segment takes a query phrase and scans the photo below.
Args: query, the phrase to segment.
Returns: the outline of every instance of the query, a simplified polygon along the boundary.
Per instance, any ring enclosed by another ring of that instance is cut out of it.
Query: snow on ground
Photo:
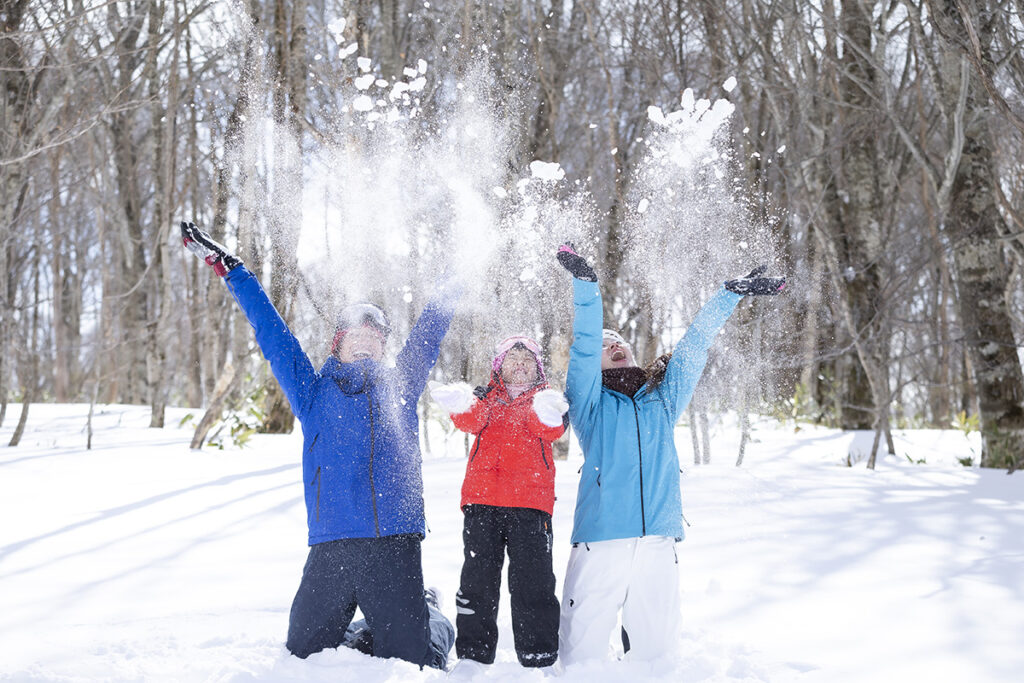
[[[559,679],[592,683],[627,680],[720,681],[1017,681],[1024,662],[1024,475],[960,467],[956,459],[976,452],[979,445],[959,432],[911,431],[896,434],[898,456],[882,459],[875,471],[845,464],[847,452],[869,450],[870,435],[760,423],[742,468],[735,468],[736,430],[721,422],[714,428],[713,464],[693,467],[688,431],[678,431],[689,538],[678,546],[685,630],[677,653],[654,665],[615,660],[567,667]],[[189,451],[190,428],[148,429],[148,410],[139,407],[101,406],[95,420],[92,451],[85,450],[87,405],[34,405],[21,447],[0,449],[0,681],[438,681],[446,674],[391,660],[377,660],[344,649],[297,660],[283,649],[289,609],[306,553],[298,436],[258,436],[244,449]],[[431,426],[437,439],[424,466],[429,534],[423,546],[425,578],[446,595],[443,611],[451,618],[461,563],[461,515],[457,506],[464,465],[461,437],[443,444],[441,430]],[[555,570],[560,582],[564,574],[580,456],[576,451],[558,467]],[[498,659],[481,678],[490,681],[544,681],[542,673],[519,668],[512,647],[507,594],[502,600]],[[0,434],[8,442],[20,407],[12,404]],[[187,411],[174,410],[167,421],[174,425]]]

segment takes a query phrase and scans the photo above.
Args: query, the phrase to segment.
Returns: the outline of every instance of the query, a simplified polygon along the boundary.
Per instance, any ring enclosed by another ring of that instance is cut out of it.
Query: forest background
[[[1024,105],[1024,3],[981,0],[575,0],[555,1],[249,0],[1,1],[0,15],[0,423],[11,401],[22,405],[10,445],[18,444],[32,402],[150,404],[152,428],[163,427],[168,404],[197,408],[194,444],[293,429],[293,418],[227,289],[179,244],[178,220],[193,220],[232,248],[260,278],[317,366],[326,356],[336,311],[349,300],[370,299],[388,310],[400,341],[444,272],[460,275],[469,290],[442,353],[437,374],[445,380],[486,381],[492,344],[507,333],[531,333],[547,348],[553,383],[562,384],[571,334],[571,290],[551,254],[568,237],[597,265],[608,327],[619,327],[644,361],[669,350],[701,303],[722,282],[764,262],[789,280],[785,294],[770,301],[744,302],[719,343],[689,413],[697,457],[709,455],[708,414],[729,410],[876,431],[872,452],[891,446],[893,426],[981,429],[980,465],[1016,469],[1024,460],[1024,380],[1018,341],[1024,337]]]

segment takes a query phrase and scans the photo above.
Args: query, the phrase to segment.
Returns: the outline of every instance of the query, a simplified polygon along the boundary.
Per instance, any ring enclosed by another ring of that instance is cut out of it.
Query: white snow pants
[[[580,661],[607,657],[618,614],[622,609],[622,624],[628,636],[630,648],[626,659],[646,661],[665,655],[677,642],[681,622],[677,556],[675,550],[675,539],[663,536],[647,536],[635,538],[576,544],[571,551],[565,579],[561,608],[559,642],[561,661],[567,665]]]

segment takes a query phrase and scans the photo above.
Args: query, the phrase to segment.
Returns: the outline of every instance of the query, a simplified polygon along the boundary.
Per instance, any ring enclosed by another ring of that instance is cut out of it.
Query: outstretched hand
[[[198,228],[194,223],[182,221],[180,225],[181,234],[184,245],[193,253],[213,268],[217,275],[223,277],[237,266],[242,265],[242,261],[230,253],[227,248],[212,239],[209,234]]]
[[[571,242],[565,242],[559,246],[556,256],[560,264],[576,278],[582,280],[596,283],[597,279],[595,272],[585,259],[578,254],[574,246]]]
[[[786,279],[782,277],[760,277],[767,269],[767,265],[763,264],[753,270],[744,277],[724,282],[724,288],[731,292],[742,295],[778,295],[786,285]]]
[[[470,409],[476,399],[473,388],[465,383],[460,382],[446,385],[436,381],[429,381],[428,386],[428,391],[432,399],[443,409],[451,415],[464,413]]]
[[[569,407],[567,400],[561,392],[553,389],[544,389],[536,394],[533,398],[533,408],[540,421],[547,426],[556,427],[563,424],[563,417]]]

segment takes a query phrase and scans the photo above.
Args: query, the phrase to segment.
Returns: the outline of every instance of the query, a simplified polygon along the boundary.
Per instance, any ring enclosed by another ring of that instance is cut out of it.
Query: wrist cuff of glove
[[[592,272],[589,274],[580,275],[574,276],[578,279],[588,282],[597,282],[596,274]]]
[[[241,260],[230,255],[221,256],[215,254],[211,254],[204,259],[206,263],[212,267],[217,276],[224,277],[232,270],[242,264]]]

